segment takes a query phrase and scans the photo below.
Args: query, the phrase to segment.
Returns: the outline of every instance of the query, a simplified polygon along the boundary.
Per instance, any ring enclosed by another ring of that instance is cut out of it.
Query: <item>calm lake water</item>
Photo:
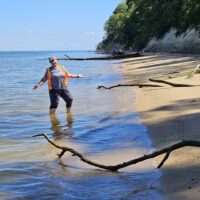
[[[0,200],[14,199],[21,200],[29,199],[33,200],[38,199],[42,200],[49,199],[157,199],[164,199],[159,191],[159,178],[162,174],[153,167],[153,161],[145,162],[140,165],[124,168],[117,173],[113,173],[98,169],[83,163],[77,158],[72,157],[70,153],[66,153],[60,162],[57,158],[58,149],[52,146],[42,137],[32,138],[33,135],[45,132],[56,143],[71,147],[81,152],[87,157],[100,163],[109,164],[115,164],[135,158],[151,151],[151,142],[147,135],[145,126],[139,122],[139,115],[134,110],[135,96],[131,88],[116,88],[111,90],[97,89],[98,85],[110,86],[114,84],[123,83],[123,75],[120,69],[118,61],[59,61],[67,68],[70,73],[83,74],[85,79],[69,79],[69,89],[74,97],[73,110],[73,123],[68,123],[66,115],[64,102],[60,98],[60,103],[56,114],[53,118],[49,116],[49,101],[47,83],[38,90],[32,90],[33,86],[40,80],[49,64],[47,58],[53,55],[61,58],[66,54],[71,57],[93,57],[102,55],[87,51],[49,52],[0,52],[1,65],[0,70],[1,77],[0,82],[1,87],[0,104]]]

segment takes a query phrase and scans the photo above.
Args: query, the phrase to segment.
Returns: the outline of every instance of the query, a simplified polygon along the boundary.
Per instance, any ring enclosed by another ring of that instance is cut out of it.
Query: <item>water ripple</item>
[[[0,52],[0,57],[4,67],[0,67],[0,74],[3,74],[0,80],[1,87],[0,108],[0,199],[5,200],[24,200],[29,199],[33,200],[62,199],[89,199],[161,199],[158,190],[159,186],[155,186],[149,190],[142,190],[142,188],[148,188],[152,181],[159,179],[160,173],[154,169],[148,168],[126,169],[121,173],[112,173],[96,169],[83,163],[78,159],[66,153],[62,161],[66,163],[66,167],[62,166],[58,163],[57,156],[59,150],[52,146],[43,137],[35,138],[31,137],[36,134],[46,132],[52,140],[59,144],[65,145],[76,149],[86,155],[99,162],[122,162],[125,158],[130,159],[130,156],[137,155],[148,151],[151,147],[151,143],[146,132],[146,128],[138,122],[139,116],[134,110],[135,96],[131,88],[116,88],[112,90],[98,90],[97,85],[113,85],[123,81],[123,77],[116,63],[113,65],[113,61],[90,61],[86,62],[68,61],[60,61],[71,73],[84,75],[85,79],[69,79],[69,89],[74,97],[73,108],[73,119],[71,123],[67,117],[65,104],[61,98],[56,116],[53,121],[48,113],[49,107],[49,100],[47,86],[46,84],[38,90],[32,90],[34,84],[38,82],[44,74],[47,63],[47,60],[40,60],[53,55],[61,57],[67,52]],[[95,52],[79,51],[71,51],[67,53],[71,57],[89,57],[96,56]],[[150,162],[147,166],[151,166]]]

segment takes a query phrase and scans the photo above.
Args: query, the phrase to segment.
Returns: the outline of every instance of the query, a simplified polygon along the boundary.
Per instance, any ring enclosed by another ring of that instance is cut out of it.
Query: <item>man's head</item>
[[[49,62],[52,63],[53,61],[57,61],[57,58],[54,56],[50,57],[49,58]]]

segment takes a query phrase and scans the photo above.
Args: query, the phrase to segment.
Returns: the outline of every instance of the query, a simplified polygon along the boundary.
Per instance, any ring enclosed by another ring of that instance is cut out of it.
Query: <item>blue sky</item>
[[[121,0],[0,0],[1,9],[0,16],[1,33],[0,36],[0,51],[19,50],[93,50],[102,39],[104,34],[103,27],[106,20],[107,20]]]

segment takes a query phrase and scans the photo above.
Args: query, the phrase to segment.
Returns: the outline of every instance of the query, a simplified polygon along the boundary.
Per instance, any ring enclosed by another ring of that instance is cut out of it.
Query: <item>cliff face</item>
[[[162,39],[157,40],[156,38],[152,38],[150,42],[148,44],[144,49],[144,51],[162,52],[179,53],[199,54],[200,54],[200,34],[194,29],[188,29],[186,32],[186,33],[179,35],[181,36],[176,36],[176,31],[175,29],[171,29]]]

